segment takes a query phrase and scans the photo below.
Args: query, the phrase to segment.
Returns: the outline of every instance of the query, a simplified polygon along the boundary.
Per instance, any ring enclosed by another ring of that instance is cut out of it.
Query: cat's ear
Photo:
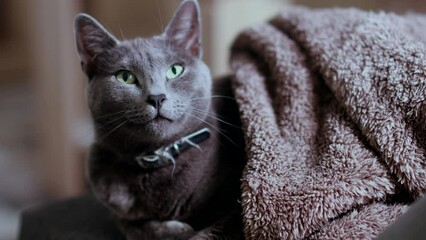
[[[182,47],[186,50],[192,55],[196,57],[201,58],[202,56],[201,39],[201,21],[200,12],[197,0],[184,0],[180,5],[176,11],[171,21],[167,27],[165,31],[166,36],[178,45]]]
[[[82,68],[90,77],[90,73],[93,67],[93,61],[96,56],[102,52],[113,47],[117,45],[118,41],[115,37],[106,30],[102,25],[89,15],[85,14],[78,14],[75,18],[74,25],[76,46],[78,53],[80,57]]]

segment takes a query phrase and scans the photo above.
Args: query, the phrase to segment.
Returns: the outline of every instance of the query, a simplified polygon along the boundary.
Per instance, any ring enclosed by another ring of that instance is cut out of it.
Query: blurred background
[[[19,214],[22,209],[38,204],[78,195],[87,191],[84,176],[84,164],[88,148],[92,140],[92,127],[85,103],[85,88],[86,80],[80,69],[78,58],[74,48],[73,19],[77,12],[86,12],[91,14],[119,38],[132,38],[138,36],[148,36],[160,33],[167,24],[180,0],[0,0],[0,174],[0,240],[16,239],[19,223]],[[270,18],[280,10],[296,4],[311,7],[355,7],[374,10],[380,9],[402,13],[408,11],[425,12],[426,4],[421,1],[373,0],[358,1],[352,0],[326,0],[322,1],[308,0],[200,0],[203,22],[203,37],[204,59],[211,68],[213,76],[228,74],[228,49],[232,40],[239,31],[252,24],[260,23]]]

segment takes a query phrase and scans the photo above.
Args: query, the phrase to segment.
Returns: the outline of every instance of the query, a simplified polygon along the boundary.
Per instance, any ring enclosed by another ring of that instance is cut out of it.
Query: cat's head
[[[163,141],[186,131],[195,129],[205,119],[210,107],[210,98],[212,81],[208,67],[202,61],[200,14],[198,4],[195,0],[187,0],[182,2],[164,32],[160,35],[149,38],[138,38],[130,40],[119,40],[110,33],[93,18],[85,14],[79,14],[75,20],[75,27],[76,43],[83,70],[89,78],[87,97],[89,107],[93,116],[98,137],[102,137],[112,131],[116,133],[139,135],[145,142]]]

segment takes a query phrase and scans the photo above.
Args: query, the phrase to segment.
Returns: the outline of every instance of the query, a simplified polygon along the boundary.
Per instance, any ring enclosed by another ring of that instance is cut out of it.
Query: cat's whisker
[[[188,114],[191,115],[193,117],[206,124],[214,130],[215,130],[223,136],[229,141],[236,146],[239,146],[231,139],[222,131],[217,127],[210,123],[204,120],[203,119],[198,117],[193,114]]]
[[[117,121],[115,120],[122,119],[124,117],[128,117],[130,118],[138,116],[139,112],[140,113],[138,110],[130,111],[126,110],[122,110],[115,113],[107,114],[100,117],[94,118],[97,121],[104,118],[111,117],[115,117],[113,116],[120,114],[124,114],[115,119],[111,120],[111,122],[105,123],[103,124],[106,125],[107,125],[111,123]],[[102,125],[101,127],[103,127]]]
[[[120,30],[121,36],[123,40],[126,39],[123,33],[123,31],[121,25],[120,26]]]
[[[223,121],[224,119],[222,118],[226,118],[226,116],[225,115],[221,115],[217,113],[216,112],[212,113],[209,111],[204,110],[196,108],[190,107],[192,106],[188,106],[186,107],[192,109],[203,112],[203,113],[212,114],[210,115],[215,116],[221,118]]]
[[[213,115],[208,112],[200,110],[195,108],[192,108],[190,109],[199,113],[205,114],[210,117],[218,121],[228,125],[234,127],[238,129],[241,129],[241,127],[237,126],[226,121]]]
[[[129,110],[124,109],[126,110],[121,110],[116,112],[105,114],[97,117],[93,117],[93,120],[96,122],[93,124],[93,128],[87,133],[82,136],[82,138],[87,138],[87,137],[95,135],[96,137],[96,131],[99,130],[100,130],[122,119],[127,116],[124,113]],[[121,115],[119,116],[117,118],[117,115]],[[106,119],[108,118],[113,118],[111,119]],[[102,124],[100,125],[98,127],[98,124]],[[107,122],[102,122],[105,121]]]
[[[111,134],[122,126],[128,122],[127,118],[126,120],[122,122],[113,128],[111,129],[113,130],[111,130],[99,138],[100,139],[102,140],[109,136]]]
[[[212,95],[210,96],[195,98],[190,99],[190,101],[199,100],[207,99],[218,98],[222,98],[232,100],[236,101],[235,100],[235,98],[227,96],[221,95]]]
[[[95,136],[94,135],[94,130],[93,132],[94,126],[91,121],[90,123],[89,123],[85,121],[77,121],[79,122],[74,122],[71,129],[76,129],[74,130],[78,131],[78,138],[85,142],[92,142]]]
[[[131,141],[134,131],[134,129],[132,129],[131,132],[128,137],[128,140]]]
[[[105,118],[114,116],[120,114],[124,113],[129,110],[124,109],[126,110],[122,110],[117,112],[107,114],[97,117],[93,118],[96,120],[102,119]]]
[[[157,12],[159,19],[160,26],[161,32],[164,32],[164,28],[162,15],[161,10],[159,5],[158,0],[155,0],[156,4]]]
[[[121,116],[112,120],[108,121],[107,123],[103,123],[103,124],[95,128],[95,130],[99,130],[104,128],[107,127],[107,126],[117,122],[117,121],[124,120],[122,119],[127,117],[123,115],[124,116]]]

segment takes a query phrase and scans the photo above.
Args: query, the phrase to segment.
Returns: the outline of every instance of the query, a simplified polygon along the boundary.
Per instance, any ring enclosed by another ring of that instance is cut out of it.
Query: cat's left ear
[[[180,5],[176,11],[171,21],[167,27],[165,31],[166,36],[179,46],[183,47],[183,48],[189,52],[192,56],[200,58],[202,57],[201,38],[201,20],[199,6],[197,0],[184,0]]]

